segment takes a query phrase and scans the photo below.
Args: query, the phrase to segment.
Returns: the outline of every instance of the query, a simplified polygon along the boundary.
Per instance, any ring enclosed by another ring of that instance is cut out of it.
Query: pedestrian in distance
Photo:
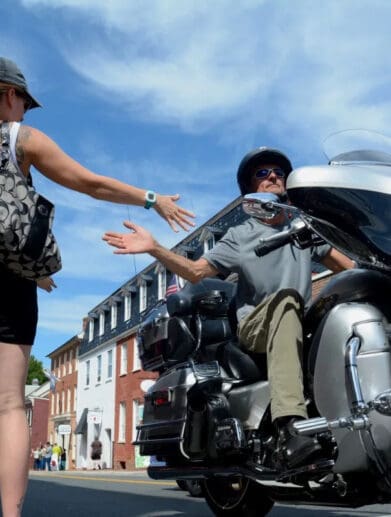
[[[40,470],[40,463],[41,451],[40,446],[36,446],[32,451],[33,460],[33,470]]]
[[[101,470],[102,466],[101,465],[102,447],[102,443],[98,438],[97,435],[94,440],[91,444],[91,455],[90,455],[93,465],[93,470]]]
[[[44,456],[44,469],[42,470],[45,470],[52,471],[52,453],[53,455],[52,448],[50,442],[47,442],[45,447]]]
[[[66,450],[67,449],[63,448],[60,459],[60,470],[64,471],[65,469],[66,471],[66,461],[67,457]]]
[[[16,173],[28,186],[32,183],[30,171],[31,166],[50,179],[66,188],[83,193],[97,199],[154,209],[177,232],[180,227],[186,230],[195,224],[191,221],[193,214],[177,204],[180,195],[164,195],[126,184],[115,179],[92,172],[65,153],[51,138],[37,129],[22,124],[26,113],[42,105],[31,93],[24,75],[14,61],[0,56],[0,131],[2,135],[0,150],[2,158],[1,168],[11,173]],[[0,493],[3,517],[20,516],[27,484],[29,457],[30,452],[29,433],[24,407],[24,389],[31,348],[35,337],[37,322],[37,282],[18,276],[0,264],[0,279],[3,294],[0,301]],[[38,280],[38,286],[50,292],[56,286],[50,276]],[[8,159],[3,160],[4,141],[7,143]]]

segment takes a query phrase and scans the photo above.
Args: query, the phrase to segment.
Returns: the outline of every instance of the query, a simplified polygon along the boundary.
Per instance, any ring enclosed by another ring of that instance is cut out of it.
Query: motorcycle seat
[[[266,354],[255,354],[251,355],[241,349],[238,345],[237,341],[232,340],[228,342],[220,344],[217,348],[216,353],[216,358],[220,364],[231,378],[242,381],[243,384],[250,384],[262,380],[266,380],[267,376],[266,363]]]

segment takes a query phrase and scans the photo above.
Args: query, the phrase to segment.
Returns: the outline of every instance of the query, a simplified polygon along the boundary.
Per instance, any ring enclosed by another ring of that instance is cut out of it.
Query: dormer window
[[[160,300],[164,298],[165,296],[167,285],[167,273],[165,267],[160,263],[158,263],[155,269],[155,273],[157,274],[158,285],[157,292],[157,299]]]

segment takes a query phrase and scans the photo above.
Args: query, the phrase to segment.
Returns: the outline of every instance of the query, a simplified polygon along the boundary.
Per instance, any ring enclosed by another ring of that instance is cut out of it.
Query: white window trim
[[[132,441],[135,441],[137,437],[137,431],[136,427],[140,424],[141,420],[140,415],[140,411],[144,409],[144,406],[137,401],[138,400],[133,400],[133,404],[132,433]]]
[[[100,353],[97,357],[97,370],[96,383],[99,384],[102,382],[102,356]]]
[[[88,337],[89,342],[93,340],[94,336],[94,320],[92,317],[89,321],[89,339]]]
[[[112,379],[113,373],[113,351],[112,349],[107,352],[107,380],[110,379]],[[111,369],[111,373],[109,370],[109,367]],[[111,356],[111,361],[110,359]]]
[[[120,364],[120,375],[125,375],[127,374],[128,364],[128,344],[127,342],[121,344],[120,353],[121,351]]]
[[[111,306],[110,310],[111,322],[111,329],[113,329],[117,327],[118,317],[118,307],[116,303],[113,303]]]
[[[158,272],[158,298],[159,300],[164,298],[165,296],[166,291],[167,287],[167,274],[166,269],[163,269]]]
[[[124,321],[127,321],[131,319],[131,313],[132,305],[131,294],[129,293],[124,296]]]
[[[104,334],[105,322],[105,312],[103,311],[102,310],[99,314],[99,336],[101,336]]]
[[[88,387],[90,386],[90,381],[91,381],[90,377],[91,373],[90,360],[87,360],[85,364],[86,371],[85,369],[85,386]]]
[[[126,403],[122,400],[119,404],[119,415],[118,436],[118,443],[125,443],[126,441]]]
[[[140,280],[139,291],[139,311],[142,312],[147,308],[147,282],[144,280]]]
[[[138,349],[137,340],[133,338],[133,372],[141,370],[141,362]]]

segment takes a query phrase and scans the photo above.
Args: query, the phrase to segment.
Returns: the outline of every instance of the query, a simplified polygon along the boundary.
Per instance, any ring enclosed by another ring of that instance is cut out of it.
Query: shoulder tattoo
[[[17,162],[21,170],[25,160],[25,145],[31,135],[31,129],[25,126],[21,126],[18,133],[15,150]]]

